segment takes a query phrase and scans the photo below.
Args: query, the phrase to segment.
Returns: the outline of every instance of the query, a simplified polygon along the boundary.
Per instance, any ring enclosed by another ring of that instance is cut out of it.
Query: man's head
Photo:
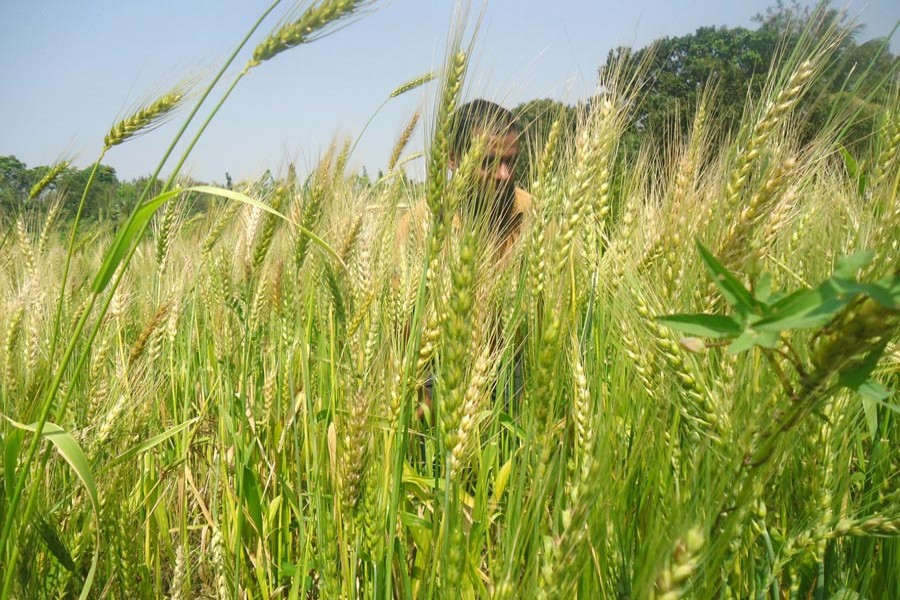
[[[473,183],[480,189],[481,201],[503,200],[502,205],[511,202],[515,192],[515,164],[519,150],[519,132],[512,114],[509,110],[489,101],[478,99],[459,107],[454,115],[450,154],[451,168],[456,169],[478,136],[484,136],[485,147],[476,176],[479,180]]]

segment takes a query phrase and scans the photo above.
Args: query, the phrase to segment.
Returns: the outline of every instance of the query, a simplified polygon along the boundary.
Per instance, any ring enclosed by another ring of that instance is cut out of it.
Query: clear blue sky
[[[1,0],[0,11],[0,155],[13,154],[31,166],[52,163],[61,156],[70,156],[82,167],[93,161],[111,124],[135,106],[183,78],[208,76],[225,58],[268,4],[268,0],[161,0],[154,2],[130,0],[37,0],[25,2]],[[198,179],[223,182],[226,170],[236,179],[258,175],[267,168],[279,173],[290,160],[304,172],[336,134],[356,136],[390,91],[411,78],[441,66],[456,4],[453,0],[382,0],[348,28],[317,42],[288,51],[256,69],[242,82],[194,151],[187,170]],[[755,27],[751,19],[775,1],[759,0],[732,2],[717,0],[647,0],[629,3],[594,0],[490,0],[483,12],[466,97],[487,97],[510,106],[535,97],[552,97],[573,102],[590,94],[597,70],[611,48],[621,45],[643,46],[658,37],[687,34],[704,25]],[[433,84],[390,102],[377,116],[360,143],[350,164],[374,172],[385,165],[395,137],[418,105],[429,111],[437,87]],[[124,179],[150,173],[187,111],[180,112],[174,121],[147,135],[112,149],[105,160]],[[865,27],[860,39],[886,36],[900,17],[898,0],[855,1],[848,9]],[[295,4],[284,0],[254,40],[261,39]],[[469,16],[478,16],[482,3],[474,1]],[[896,35],[890,44],[895,54],[900,48]]]

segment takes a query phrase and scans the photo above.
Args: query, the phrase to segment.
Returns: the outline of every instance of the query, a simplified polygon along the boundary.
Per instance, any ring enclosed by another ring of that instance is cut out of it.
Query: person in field
[[[487,100],[476,99],[458,108],[454,115],[449,162],[451,171],[455,173],[475,140],[481,136],[485,144],[480,163],[474,171],[469,192],[461,203],[460,210],[484,224],[490,237],[496,246],[493,256],[497,263],[504,263],[519,238],[532,207],[531,195],[517,186],[515,169],[520,148],[520,132],[511,111]],[[428,221],[428,207],[425,201],[421,201],[410,209],[399,221],[396,240],[398,247],[404,248],[412,236],[423,241]],[[460,215],[453,215],[454,225],[458,225]]]
[[[532,209],[532,199],[529,193],[516,185],[516,166],[520,148],[520,131],[511,112],[497,104],[483,99],[476,99],[458,108],[453,117],[451,144],[449,162],[451,177],[456,176],[463,161],[475,142],[483,143],[483,151],[478,155],[479,161],[470,172],[464,196],[459,200],[458,213],[452,216],[452,225],[456,230],[464,217],[479,225],[484,243],[492,245],[488,253],[494,269],[506,269],[514,249],[526,225]],[[399,221],[396,236],[397,247],[404,256],[412,242],[424,245],[429,219],[429,209],[424,199],[408,210]],[[420,391],[420,409],[417,413],[422,416],[422,407],[430,408],[434,377],[428,376]],[[515,398],[520,395],[524,386],[521,356],[517,354],[513,385]],[[502,337],[498,327],[492,337],[492,343],[499,344]]]

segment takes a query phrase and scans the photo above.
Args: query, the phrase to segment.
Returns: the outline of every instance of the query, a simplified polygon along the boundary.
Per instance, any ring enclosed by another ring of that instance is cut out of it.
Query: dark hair
[[[518,127],[511,111],[495,103],[481,99],[475,99],[459,107],[453,115],[451,145],[450,151],[452,156],[457,157],[463,156],[470,146],[473,134],[480,128],[491,134],[519,133]]]

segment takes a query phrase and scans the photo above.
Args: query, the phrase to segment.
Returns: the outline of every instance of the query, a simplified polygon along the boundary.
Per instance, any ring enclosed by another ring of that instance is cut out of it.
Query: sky
[[[104,136],[114,122],[183,80],[200,90],[271,2],[243,0],[32,0],[0,0],[0,156],[13,154],[31,167],[67,158],[83,168],[97,159]],[[385,103],[390,92],[405,82],[442,66],[449,35],[459,20],[456,0],[377,0],[347,27],[314,43],[294,48],[259,66],[241,81],[193,150],[185,170],[196,179],[222,183],[228,171],[236,181],[260,175],[267,169],[281,175],[290,161],[305,173],[336,138],[358,140],[349,166],[374,173],[385,166],[395,139],[416,109],[430,116],[438,88],[435,82]],[[702,26],[756,27],[751,18],[773,4],[775,0],[636,0],[630,3],[582,0],[474,0],[468,12],[468,36],[477,28],[464,99],[483,97],[511,107],[529,99],[549,97],[573,103],[590,95],[596,83],[596,73],[611,48],[624,45],[641,48],[659,37],[685,35]],[[124,180],[151,173],[190,110],[181,109],[166,125],[112,149],[104,160]],[[855,0],[846,8],[864,27],[858,41],[888,36],[900,17],[898,0]],[[251,39],[232,71],[235,75],[264,36],[299,8],[289,0],[283,0]],[[422,148],[425,132],[421,125],[412,145]],[[900,54],[900,33],[891,40],[891,52]]]

